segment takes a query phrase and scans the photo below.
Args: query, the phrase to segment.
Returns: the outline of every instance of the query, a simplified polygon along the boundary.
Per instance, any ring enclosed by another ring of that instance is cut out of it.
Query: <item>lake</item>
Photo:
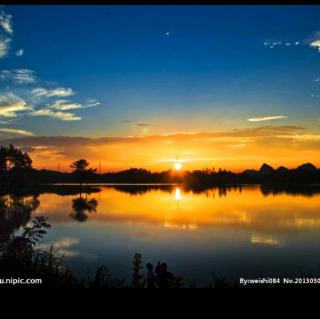
[[[231,187],[191,190],[178,185],[167,186],[163,185],[113,185],[99,186],[101,192],[88,195],[60,195],[53,193],[45,193],[34,197],[28,196],[22,200],[29,208],[28,215],[14,221],[16,230],[35,216],[47,216],[52,227],[49,231],[42,245],[48,247],[53,243],[57,254],[65,256],[77,274],[85,276],[92,273],[95,267],[105,264],[114,276],[130,279],[131,261],[135,252],[142,253],[144,264],[151,262],[155,264],[158,260],[167,262],[170,270],[175,274],[183,277],[188,284],[194,282],[198,285],[208,284],[214,274],[236,280],[240,277],[254,277],[298,274],[300,268],[318,274],[320,259],[320,192],[310,186],[289,190],[255,186]],[[7,196],[2,201],[12,203],[12,199]],[[5,218],[11,219],[7,209]]]

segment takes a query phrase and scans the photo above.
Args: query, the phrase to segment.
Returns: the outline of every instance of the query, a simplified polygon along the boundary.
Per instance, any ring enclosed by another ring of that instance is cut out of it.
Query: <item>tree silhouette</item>
[[[142,268],[142,255],[138,253],[136,253],[133,258],[132,265],[132,288],[143,288],[143,275],[141,272]]]
[[[91,169],[93,168],[88,169],[87,167],[90,165],[88,161],[84,159],[80,159],[72,163],[70,167],[74,169],[72,173],[76,178],[80,185],[81,188],[82,186],[82,184],[87,181],[89,177],[91,177],[96,173],[96,169]]]
[[[21,169],[25,169],[32,168],[32,161],[28,154],[23,152],[12,145],[7,146],[9,147],[0,146],[0,172],[8,172],[14,170]]]

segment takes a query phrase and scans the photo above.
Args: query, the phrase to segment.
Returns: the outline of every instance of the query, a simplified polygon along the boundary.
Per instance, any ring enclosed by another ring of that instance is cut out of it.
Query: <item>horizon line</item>
[[[235,174],[239,174],[243,173],[247,171],[254,171],[258,172],[265,166],[267,166],[271,168],[275,171],[280,170],[278,169],[282,168],[290,170],[295,170],[303,166],[307,165],[311,165],[317,169],[318,170],[320,170],[320,167],[318,167],[314,164],[310,162],[306,162],[294,167],[287,167],[283,165],[281,165],[276,168],[266,163],[262,164],[259,169],[252,168],[248,168],[240,171],[232,171],[231,169],[219,167],[220,168],[214,168],[216,167],[209,168],[207,167],[198,169],[188,170],[187,169],[183,170],[176,170],[172,168],[165,170],[158,170],[160,171],[151,170],[141,167],[132,167],[124,169],[113,171],[106,171],[99,173],[97,171],[96,175],[112,174],[133,170],[142,170],[147,171],[153,174],[168,172],[174,172],[178,174],[189,172],[201,171],[210,170],[210,171],[214,170],[215,173],[219,173],[220,170],[230,172]],[[59,170],[43,168],[32,168],[39,171],[47,171],[59,173],[66,173],[71,174],[72,170],[67,171],[63,170]],[[97,170],[99,169],[97,168],[93,168]]]

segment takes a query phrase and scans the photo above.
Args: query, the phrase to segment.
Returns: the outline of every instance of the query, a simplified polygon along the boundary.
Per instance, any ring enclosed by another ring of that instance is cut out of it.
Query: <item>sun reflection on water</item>
[[[167,222],[171,225],[179,225],[181,230],[186,225],[197,225],[198,229],[203,229],[207,227],[216,227],[249,230],[261,234],[273,234],[290,231],[312,230],[320,228],[320,216],[319,212],[320,202],[320,196],[317,195],[311,198],[303,196],[292,196],[284,194],[277,196],[263,196],[259,188],[244,188],[241,193],[237,190],[230,190],[226,196],[214,196],[220,191],[216,188],[203,193],[198,193],[187,191],[181,186],[175,186],[171,189],[165,190],[154,190],[148,191],[139,196],[134,196],[129,192],[119,191],[111,187],[103,187],[99,195],[100,199],[96,214],[90,214],[90,221],[102,223],[128,223],[143,224],[147,228],[151,225],[163,225]],[[60,196],[53,194],[43,194],[39,198],[41,204],[36,214],[48,216],[51,221],[62,223],[71,221],[69,216],[72,209],[72,201],[75,196]],[[252,241],[256,242],[261,240],[254,237]],[[98,196],[96,194],[88,197],[89,199]]]
[[[181,189],[178,187],[176,187],[175,192],[175,200],[180,201],[181,201],[182,197],[181,196]]]

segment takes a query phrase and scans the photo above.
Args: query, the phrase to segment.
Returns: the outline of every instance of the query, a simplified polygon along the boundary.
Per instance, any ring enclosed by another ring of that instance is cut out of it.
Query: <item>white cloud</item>
[[[17,117],[18,113],[32,110],[32,107],[27,105],[27,103],[23,100],[17,96],[11,93],[8,93],[8,94],[0,96],[0,117],[10,118],[14,118]]]
[[[16,117],[18,112],[24,111],[28,110],[26,108],[26,103],[22,101],[21,102],[17,102],[12,104],[1,105],[0,108],[0,117],[14,118]]]
[[[34,134],[33,132],[25,130],[9,128],[0,128],[0,132],[11,134],[27,136],[33,136]]]
[[[4,81],[8,80],[12,78],[12,74],[11,71],[6,70],[2,70],[0,73],[0,78],[3,82]]]
[[[82,107],[82,105],[78,103],[74,103],[64,100],[56,100],[53,105],[49,106],[52,108],[61,111],[72,110],[77,109],[81,109]]]
[[[50,117],[61,120],[62,121],[77,121],[82,119],[81,117],[76,115],[76,114],[69,112],[65,112],[59,111],[55,112],[50,109],[46,108],[43,109],[35,110],[31,113],[31,115],[36,116],[41,116]]]
[[[47,104],[45,108],[31,111],[31,115],[36,116],[42,116],[51,117],[63,121],[78,121],[82,119],[82,117],[77,115],[72,112],[66,112],[72,110],[83,109],[99,105],[101,103],[94,99],[87,100],[85,105],[78,103],[72,102],[68,100],[61,99],[56,101],[51,104]],[[48,97],[55,96],[58,94],[62,95],[67,93],[70,94],[74,92],[70,89],[60,88],[52,90],[48,90],[43,88],[37,88],[32,90],[32,94],[36,97],[44,97],[42,96]]]
[[[36,97],[43,97],[41,96],[48,97],[68,97],[74,95],[75,93],[71,88],[67,88],[59,87],[61,88],[51,89],[53,90],[48,90],[44,88],[36,88],[32,90],[32,94]]]
[[[272,49],[278,46],[283,46],[287,47],[296,46],[300,45],[300,41],[291,41],[285,40],[283,41],[266,41],[264,42],[264,46],[265,46]]]
[[[25,69],[17,69],[16,71],[15,69],[14,80],[15,82],[19,84],[25,84],[34,83],[36,80],[35,76],[35,72],[33,70]]]
[[[318,49],[320,53],[320,40],[316,40],[310,43],[311,48],[312,47],[314,47],[318,48]]]
[[[4,70],[0,72],[0,79],[4,81],[12,81],[17,84],[31,84],[35,82],[36,82],[36,78],[35,73],[33,70],[27,69],[18,69],[14,70]]]
[[[10,39],[6,38],[8,39],[0,39],[0,58],[2,58],[6,56],[8,54],[9,48]]]
[[[101,103],[95,99],[89,99],[88,101],[87,99],[85,106],[89,108],[90,107],[92,107],[100,105]]]
[[[256,122],[267,121],[281,119],[285,119],[288,117],[286,116],[280,115],[278,116],[271,116],[257,117],[248,119],[249,122]]]
[[[16,51],[15,54],[15,55],[19,57],[24,55],[24,50],[22,49],[20,49]]]
[[[10,34],[14,33],[13,32],[12,21],[12,15],[8,14],[2,11],[0,14],[0,25],[3,29],[6,32]]]

